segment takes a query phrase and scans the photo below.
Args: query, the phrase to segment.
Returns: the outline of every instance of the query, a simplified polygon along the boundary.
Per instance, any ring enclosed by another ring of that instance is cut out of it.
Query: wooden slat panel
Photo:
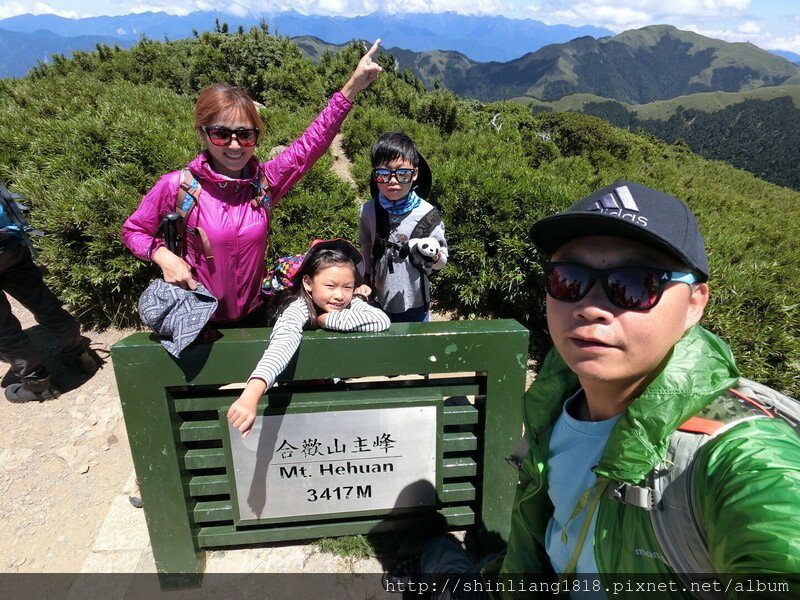
[[[197,538],[199,546],[206,548],[255,543],[288,541],[321,537],[331,537],[423,528],[438,522],[443,516],[447,527],[465,527],[475,524],[476,520],[474,511],[468,505],[442,508],[438,515],[425,515],[417,514],[403,518],[386,519],[376,518],[355,521],[351,520],[335,523],[272,526],[243,530],[238,530],[232,525],[202,527],[198,529]]]
[[[232,504],[230,500],[221,500],[223,501],[203,502],[196,503],[192,512],[196,523],[203,523],[220,521],[233,520],[233,515]]]
[[[443,411],[443,423],[445,426],[462,425],[468,425],[477,424],[479,419],[479,413],[477,408],[473,405],[469,404],[463,405],[445,405]]]
[[[448,503],[459,502],[466,502],[474,500],[476,497],[476,490],[474,485],[469,482],[460,482],[456,483],[444,483],[442,491],[442,502]]]
[[[383,382],[377,382],[373,384],[356,384],[367,389],[334,390],[325,393],[303,392],[298,391],[292,395],[292,401],[300,400],[311,402],[329,400],[340,397],[351,400],[383,398],[390,399],[401,399],[411,393],[418,391],[440,395],[444,397],[457,396],[473,396],[479,394],[479,387],[477,383],[455,383],[451,385],[445,385],[436,380],[436,385],[425,385],[424,380],[418,380],[418,385],[395,388],[389,387]],[[216,411],[222,408],[226,408],[242,393],[238,388],[227,391],[223,390],[219,395],[199,395],[195,397],[180,397],[172,399],[176,412],[203,411]],[[278,402],[289,397],[288,393],[281,394],[277,392],[269,394]]]
[[[477,465],[473,459],[466,457],[462,457],[458,458],[443,459],[443,478],[449,478],[474,477],[477,473]]]
[[[443,449],[444,453],[453,452],[471,451],[477,449],[477,437],[471,432],[455,432],[451,433],[445,433],[443,436]]]
[[[220,422],[216,420],[210,421],[200,421],[186,422],[181,424],[179,430],[180,440],[183,442],[193,442],[215,440],[220,440],[222,435],[220,426]]]
[[[184,456],[184,464],[186,469],[190,470],[226,467],[226,460],[223,448],[213,448],[211,449],[193,449],[185,451]]]
[[[228,494],[230,493],[230,482],[227,475],[207,475],[203,476],[194,476],[189,481],[189,491],[192,496],[202,496]]]

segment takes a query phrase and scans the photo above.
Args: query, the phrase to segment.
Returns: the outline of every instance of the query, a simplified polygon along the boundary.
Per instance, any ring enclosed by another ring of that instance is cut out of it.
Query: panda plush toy
[[[416,266],[422,268],[427,275],[431,274],[433,264],[440,250],[440,244],[435,238],[429,237],[422,238],[412,238],[408,240],[409,256],[412,263]]]

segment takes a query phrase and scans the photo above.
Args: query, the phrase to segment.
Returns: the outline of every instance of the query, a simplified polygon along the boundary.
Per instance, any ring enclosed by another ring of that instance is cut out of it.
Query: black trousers
[[[86,349],[80,334],[79,325],[73,316],[63,308],[60,301],[44,282],[42,272],[33,262],[30,251],[22,242],[12,239],[6,241],[0,249],[0,289],[14,298],[34,315],[36,321],[48,329],[57,339],[64,358],[69,359],[79,355]],[[0,293],[0,352],[5,360],[11,364],[13,372],[22,377],[33,374],[42,366],[42,360],[18,320],[12,313],[10,304],[4,293]]]

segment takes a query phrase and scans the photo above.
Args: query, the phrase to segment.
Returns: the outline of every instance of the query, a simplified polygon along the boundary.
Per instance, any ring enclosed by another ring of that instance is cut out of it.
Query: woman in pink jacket
[[[274,207],[281,198],[312,166],[327,149],[353,104],[354,97],[377,77],[382,68],[372,60],[381,42],[377,40],[362,58],[347,83],[329,100],[328,104],[300,137],[274,159],[260,165],[254,153],[263,123],[250,97],[238,87],[222,84],[210,85],[199,93],[195,109],[195,130],[207,148],[187,165],[201,189],[196,205],[187,215],[185,253],[184,258],[168,250],[156,232],[165,215],[175,210],[176,200],[182,179],[180,170],[165,174],[144,197],[136,210],[125,222],[122,229],[122,241],[137,258],[151,261],[160,267],[165,281],[187,289],[195,289],[199,281],[220,301],[211,320],[218,324],[234,323],[238,326],[263,325],[267,322],[260,291],[265,268],[264,255],[269,233],[270,213],[264,203],[254,202],[255,190],[264,179],[268,184],[269,207]]]

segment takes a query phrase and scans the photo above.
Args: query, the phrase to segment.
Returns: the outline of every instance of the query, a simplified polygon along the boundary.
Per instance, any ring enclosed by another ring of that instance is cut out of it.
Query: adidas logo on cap
[[[620,186],[615,188],[609,193],[602,196],[589,210],[601,212],[606,215],[618,217],[632,222],[643,227],[647,227],[648,222],[646,217],[639,214],[639,208],[627,186]]]

